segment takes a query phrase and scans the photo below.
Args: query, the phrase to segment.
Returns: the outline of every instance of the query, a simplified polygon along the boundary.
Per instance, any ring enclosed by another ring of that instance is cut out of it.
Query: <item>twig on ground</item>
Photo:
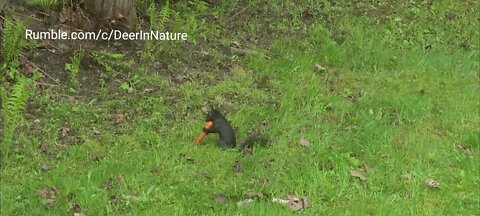
[[[26,62],[33,66],[34,67],[39,71],[42,73],[57,84],[58,85],[60,85],[60,83],[56,80],[44,70],[39,66],[31,61],[22,54],[20,55],[23,56]]]

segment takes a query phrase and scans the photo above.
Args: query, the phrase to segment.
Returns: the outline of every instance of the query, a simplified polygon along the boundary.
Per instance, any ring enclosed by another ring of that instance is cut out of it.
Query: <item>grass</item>
[[[220,20],[230,18],[227,8],[241,8],[233,3],[225,3],[206,11],[203,4],[186,15],[200,23],[206,34],[220,43],[237,40],[246,45],[255,46],[249,41],[257,33],[266,37],[274,33],[277,37],[256,48],[260,52],[241,59],[229,59],[235,65],[229,73],[199,71],[199,78],[176,84],[165,76],[143,72],[133,94],[118,90],[118,86],[107,86],[95,96],[73,98],[59,94],[61,89],[51,88],[34,95],[30,100],[29,111],[18,125],[16,138],[11,147],[1,149],[9,152],[2,162],[0,199],[2,215],[58,215],[80,211],[87,215],[201,215],[295,215],[292,211],[270,200],[290,195],[307,196],[311,205],[302,212],[307,215],[327,214],[360,215],[476,215],[480,204],[479,193],[480,104],[479,97],[479,54],[478,7],[471,6],[477,2],[437,1],[430,5],[404,3],[376,4],[339,2],[334,4],[323,1],[299,4],[290,3],[261,6],[262,2],[252,0],[246,11],[237,15],[237,21],[223,26],[238,25],[227,32],[217,32],[219,23],[207,21],[211,12]],[[238,140],[244,139],[248,131],[265,124],[263,131],[273,139],[271,147],[255,147],[253,156],[242,156],[234,151],[222,151],[215,145],[217,136],[208,136],[201,146],[193,146],[193,140],[203,125],[204,115],[201,110],[208,103],[221,105],[236,128]],[[47,208],[37,191],[46,187],[54,187],[58,190],[53,207]],[[263,192],[266,198],[256,198],[251,206],[238,208],[236,203],[247,198],[246,192]],[[268,26],[253,15],[264,9],[271,14]],[[430,188],[425,182],[429,177],[441,183],[439,188]],[[366,178],[365,182],[350,175],[352,170],[362,172]],[[214,194],[223,194],[227,199],[225,203],[215,203]],[[226,61],[227,57],[213,52],[215,62]],[[243,166],[243,173],[232,169],[237,159]],[[310,142],[310,146],[302,147],[297,144],[302,137]],[[313,22],[302,18],[302,13],[316,17]],[[327,70],[318,72],[314,64],[321,64]],[[69,128],[64,137],[61,128]],[[173,55],[182,54],[177,50],[172,50]],[[203,37],[198,32],[197,43]],[[46,163],[47,169],[40,168]]]

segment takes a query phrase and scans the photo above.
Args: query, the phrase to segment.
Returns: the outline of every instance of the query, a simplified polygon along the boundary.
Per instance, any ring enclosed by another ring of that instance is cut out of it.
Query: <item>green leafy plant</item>
[[[22,76],[18,76],[17,81],[12,87],[9,95],[4,87],[0,87],[0,93],[2,100],[2,116],[4,121],[3,128],[4,131],[2,139],[2,146],[8,146],[12,142],[13,136],[14,131],[20,118],[22,113],[25,108],[25,104],[27,99],[29,95],[29,91],[26,85],[30,80]]]
[[[125,55],[121,53],[114,53],[107,51],[102,50],[97,52],[92,53],[92,54],[97,62],[105,69],[105,72],[100,74],[101,83],[102,87],[104,87],[106,83],[105,82],[108,77],[114,77],[120,75],[121,70],[122,71],[126,71],[131,70],[132,65],[134,64],[133,60],[125,60]]]
[[[1,54],[3,59],[3,61],[0,68],[6,73],[2,73],[1,80],[4,81],[8,78],[13,80],[17,76],[18,72],[17,68],[19,67],[19,58],[21,51],[22,47],[26,46],[27,42],[24,36],[25,23],[21,21],[16,20],[7,14],[5,21],[4,19],[3,40],[3,49]]]
[[[130,89],[134,89],[136,85],[140,82],[140,77],[138,75],[134,75],[134,76],[130,78],[127,82],[123,82],[120,86],[120,88],[126,91],[128,91]]]
[[[80,64],[81,60],[82,59],[84,54],[84,50],[82,49],[81,49],[72,54],[74,55],[70,57],[71,63],[69,63],[65,64],[65,69],[68,73],[69,71],[70,79],[69,78],[71,87],[73,87],[77,85],[78,83],[77,76],[80,68]]]
[[[57,0],[27,0],[27,4],[28,4],[32,6],[39,6],[47,9],[51,9],[57,5],[60,5],[58,4],[63,3],[63,1]]]
[[[1,115],[3,120],[1,141],[2,147],[7,146],[12,142],[14,132],[25,106],[26,101],[29,95],[29,90],[27,86],[33,80],[39,77],[39,73],[35,72],[33,78],[26,78],[19,70],[20,62],[19,57],[21,54],[22,48],[31,44],[24,37],[25,22],[17,20],[9,14],[7,14],[4,24],[2,45],[3,49],[1,54],[3,61],[0,67],[0,81]]]
[[[172,11],[169,5],[169,4],[168,0],[159,12],[157,11],[157,7],[154,1],[149,5],[148,9],[149,19],[149,29],[153,31],[163,31],[166,29],[166,25],[170,20],[171,14],[172,16]],[[154,59],[155,41],[149,40],[145,42],[144,51],[142,55],[142,60],[150,60]]]

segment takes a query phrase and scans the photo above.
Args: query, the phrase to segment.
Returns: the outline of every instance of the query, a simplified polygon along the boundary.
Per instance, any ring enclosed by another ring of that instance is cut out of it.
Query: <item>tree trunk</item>
[[[135,0],[85,0],[85,6],[89,13],[93,14],[102,20],[110,21],[115,20],[115,22],[120,22],[130,30],[134,28],[136,24],[137,16],[135,5]]]

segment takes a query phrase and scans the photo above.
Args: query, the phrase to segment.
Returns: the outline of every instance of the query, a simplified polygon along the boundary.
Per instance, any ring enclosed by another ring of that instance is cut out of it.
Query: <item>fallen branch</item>
[[[50,75],[46,72],[39,66],[31,61],[22,54],[21,55],[24,59],[26,63],[30,64],[31,66],[36,67],[34,68],[42,73],[57,84],[58,85],[59,85],[61,84]]]

